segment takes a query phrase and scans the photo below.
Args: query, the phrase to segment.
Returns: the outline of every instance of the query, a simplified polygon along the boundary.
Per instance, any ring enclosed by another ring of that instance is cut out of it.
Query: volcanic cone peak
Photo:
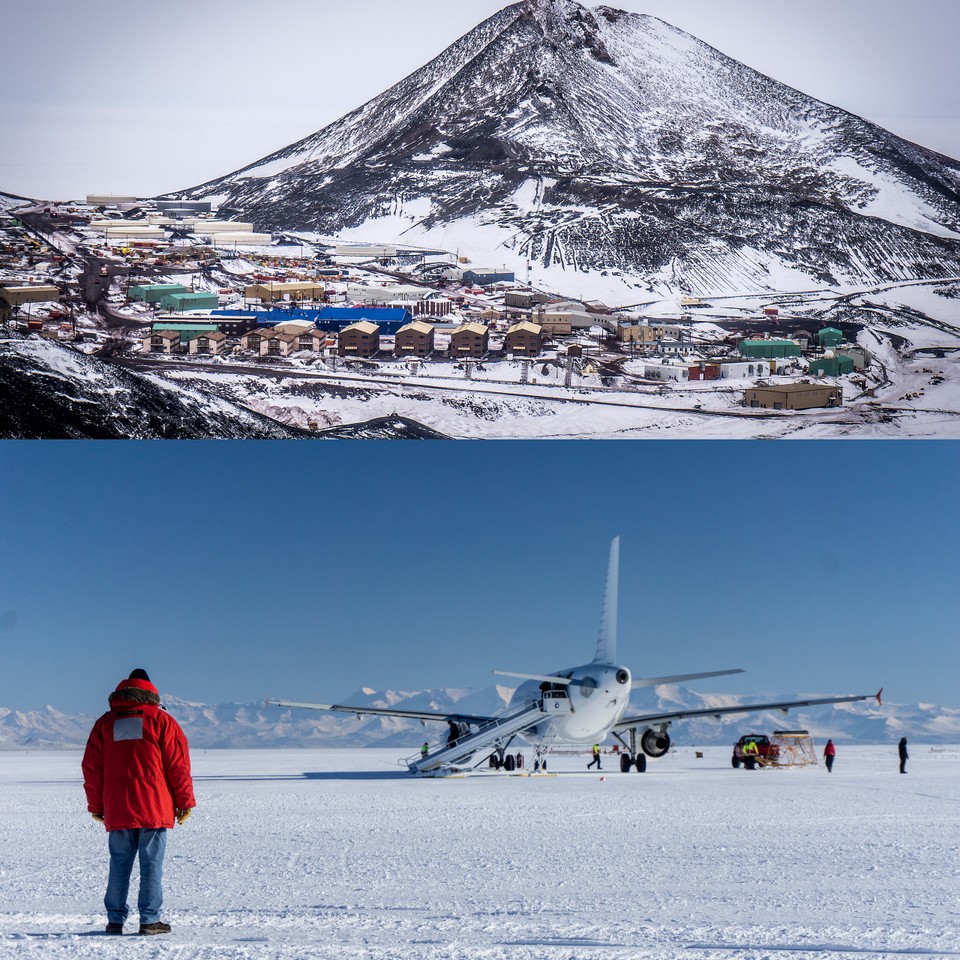
[[[215,201],[238,210],[259,227],[388,240],[445,249],[468,249],[479,262],[509,263],[554,290],[592,274],[592,289],[609,298],[635,298],[637,286],[698,291],[887,281],[960,274],[960,164],[896,137],[879,127],[764,76],[658,18],[601,7],[590,10],[573,0],[523,0],[499,11],[385,93],[306,138],[239,170],[174,196]]]
[[[547,44],[555,49],[570,48],[586,48],[598,61],[610,63],[614,62],[600,36],[600,25],[592,12],[574,0],[525,0],[521,10],[521,18],[533,20],[539,27]]]

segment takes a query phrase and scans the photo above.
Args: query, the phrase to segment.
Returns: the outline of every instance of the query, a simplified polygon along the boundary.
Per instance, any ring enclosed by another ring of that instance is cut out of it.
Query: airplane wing
[[[614,726],[613,731],[620,731],[635,727],[701,716],[719,718],[723,715],[728,714],[759,712],[776,709],[785,713],[791,708],[862,701],[876,698],[879,704],[881,691],[874,695],[864,695],[775,702],[724,707],[703,708],[634,716],[622,719]]]
[[[404,710],[388,708],[367,707],[332,704],[322,704],[302,702],[270,698],[269,703],[281,706],[302,708],[354,714],[358,716],[365,715],[374,715],[396,717],[410,719],[445,721],[458,721],[479,724],[487,722],[493,718],[486,716],[478,716],[459,713],[441,713],[426,711]]]

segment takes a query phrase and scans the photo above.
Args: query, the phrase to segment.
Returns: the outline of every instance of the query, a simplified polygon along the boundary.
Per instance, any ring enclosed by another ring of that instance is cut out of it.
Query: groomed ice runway
[[[621,774],[611,756],[601,774],[585,771],[587,757],[555,757],[549,777],[495,775],[419,780],[401,772],[394,761],[406,751],[198,751],[193,755],[199,810],[169,838],[166,866],[166,917],[175,929],[169,937],[123,939],[102,937],[106,834],[86,813],[77,753],[0,753],[0,957],[87,958],[518,958],[746,958],[856,960],[872,957],[960,957],[960,747],[913,746],[908,776],[897,773],[896,743],[882,747],[843,747],[832,775],[818,767],[747,772],[730,768],[729,748],[679,749],[641,773]]]

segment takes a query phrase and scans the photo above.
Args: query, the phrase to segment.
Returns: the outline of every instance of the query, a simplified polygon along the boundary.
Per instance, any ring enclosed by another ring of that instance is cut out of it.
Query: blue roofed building
[[[414,320],[408,308],[363,307],[327,307],[311,309],[295,307],[257,311],[221,310],[212,311],[213,315],[223,317],[252,317],[257,326],[272,326],[293,320],[305,320],[326,331],[338,333],[350,325],[362,321],[369,321],[378,325],[382,335],[393,335],[402,327]]]
[[[335,332],[340,332],[348,326],[361,321],[367,321],[377,324],[384,335],[394,335],[399,329],[412,321],[413,317],[409,309],[405,308],[365,307],[328,307],[319,309],[317,324],[324,329]]]

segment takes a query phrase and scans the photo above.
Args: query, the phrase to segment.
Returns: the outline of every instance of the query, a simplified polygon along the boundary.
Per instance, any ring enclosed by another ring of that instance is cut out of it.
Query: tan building
[[[274,331],[271,336],[263,338],[260,342],[259,353],[260,357],[275,356],[286,356],[298,351],[299,338],[297,334],[278,332]]]
[[[541,347],[543,329],[541,325],[526,321],[522,321],[510,327],[504,338],[504,351],[509,354],[535,356],[539,354]]]
[[[259,355],[261,342],[265,339],[271,337],[274,333],[273,328],[258,328],[245,334],[241,338],[241,345],[244,350],[249,350]]]
[[[489,347],[489,330],[485,325],[471,322],[466,322],[451,332],[448,355],[454,358],[466,357],[471,358],[482,358],[487,354]]]
[[[342,329],[338,339],[338,355],[342,357],[348,356],[371,357],[379,353],[379,325],[369,321],[363,320]]]
[[[524,290],[514,290],[512,291],[506,291],[504,295],[504,301],[506,306],[530,309],[537,305],[548,301],[548,297],[542,294]]]
[[[417,319],[397,330],[395,337],[394,355],[401,356],[429,357],[434,352],[434,327],[429,323]]]
[[[571,335],[573,328],[572,320],[570,314],[556,313],[550,314],[541,314],[537,316],[538,323],[541,327],[544,334],[551,336],[567,336]]]
[[[809,383],[790,383],[746,389],[744,396],[744,405],[749,407],[764,408],[779,410],[797,410],[824,407],[836,407],[842,405],[842,391],[838,385],[824,385]]]
[[[191,338],[188,343],[188,352],[191,354],[200,354],[217,355],[222,353],[226,346],[226,334],[219,332],[203,332]]]
[[[600,324],[600,318],[591,314],[581,305],[574,302],[559,303],[535,310],[534,320],[546,328],[548,324],[569,324],[572,329],[581,329],[588,328]]]
[[[296,335],[298,343],[297,350],[300,351],[321,352],[324,348],[326,344],[327,335],[325,331],[318,330],[315,328],[299,331]]]
[[[681,339],[682,327],[655,323],[620,323],[618,327],[618,336],[621,341],[626,342],[651,343],[666,340],[676,341]]]
[[[256,299],[262,302],[273,302],[287,300],[295,301],[300,300],[323,300],[325,296],[325,285],[313,282],[274,282],[262,284],[256,284],[248,286],[244,289],[244,298],[249,299]]]
[[[9,315],[13,309],[27,303],[38,302],[49,302],[58,301],[60,297],[60,290],[54,286],[35,286],[14,286],[0,287],[0,315]]]
[[[179,352],[180,346],[180,335],[178,331],[158,330],[142,338],[142,352],[168,354]]]

